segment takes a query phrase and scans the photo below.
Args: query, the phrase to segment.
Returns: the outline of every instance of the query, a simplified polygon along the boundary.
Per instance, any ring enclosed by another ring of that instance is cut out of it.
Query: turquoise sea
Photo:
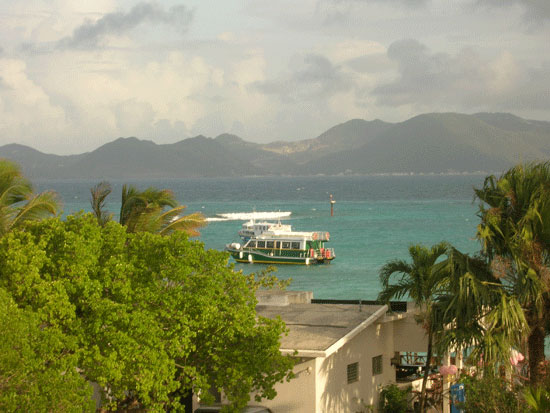
[[[319,230],[331,232],[330,246],[335,249],[336,257],[332,264],[320,266],[278,266],[277,276],[283,279],[292,278],[291,290],[312,290],[315,298],[354,299],[375,299],[380,288],[378,273],[381,266],[393,258],[407,259],[407,247],[415,242],[430,245],[445,240],[465,252],[474,253],[480,249],[475,237],[478,204],[474,201],[473,188],[482,186],[484,175],[425,175],[421,176],[284,177],[213,178],[127,182],[142,188],[151,186],[172,189],[180,203],[187,205],[187,212],[199,211],[212,220],[201,232],[200,240],[209,248],[222,250],[227,242],[238,241],[237,232],[244,221],[224,218],[219,214],[262,212],[292,212],[284,221],[299,231]],[[37,190],[53,189],[58,192],[63,201],[65,214],[90,210],[90,189],[96,182],[64,180],[34,182]],[[108,208],[116,214],[119,208],[122,183],[112,181],[113,192],[108,200]],[[238,264],[234,267],[247,273],[259,271],[266,267],[256,264]],[[329,194],[333,194],[336,201],[333,218],[330,215]]]

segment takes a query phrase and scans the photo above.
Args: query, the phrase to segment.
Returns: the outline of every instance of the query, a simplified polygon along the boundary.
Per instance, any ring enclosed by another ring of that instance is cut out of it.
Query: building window
[[[372,372],[373,376],[376,375],[382,374],[383,370],[382,357],[382,355],[378,355],[380,356],[373,357],[372,360]]]
[[[349,384],[358,381],[358,362],[357,362],[347,365],[347,383]]]

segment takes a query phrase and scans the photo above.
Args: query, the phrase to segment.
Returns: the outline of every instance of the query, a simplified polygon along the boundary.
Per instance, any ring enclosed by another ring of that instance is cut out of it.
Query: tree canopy
[[[180,398],[194,392],[206,396],[211,388],[223,391],[235,407],[245,406],[252,391],[262,397],[274,398],[274,384],[289,377],[294,362],[279,353],[279,337],[286,330],[282,321],[265,319],[256,315],[254,290],[249,279],[228,266],[226,253],[210,250],[206,251],[201,243],[189,241],[181,231],[166,237],[146,232],[128,233],[126,228],[112,221],[100,227],[94,215],[68,216],[65,221],[53,219],[27,224],[25,231],[14,230],[0,239],[0,290],[13,310],[29,313],[28,323],[36,334],[52,334],[52,340],[60,336],[55,345],[43,349],[43,369],[49,369],[48,361],[61,354],[68,360],[64,365],[79,396],[88,391],[89,382],[97,383],[103,390],[104,406],[115,409],[127,406],[139,406],[153,411],[182,410]],[[1,370],[0,385],[7,380],[6,372]],[[86,380],[78,382],[75,370]],[[21,393],[11,392],[11,397],[19,398]],[[55,376],[59,370],[47,373]]]
[[[475,189],[475,195],[481,202],[479,208],[480,223],[477,228],[477,236],[483,247],[477,256],[469,256],[448,245],[444,259],[434,266],[435,261],[428,261],[428,271],[420,271],[425,260],[419,260],[428,253],[415,245],[409,250],[414,262],[392,261],[385,265],[381,271],[382,291],[380,298],[385,300],[406,294],[424,307],[430,304],[436,317],[431,320],[438,352],[468,348],[473,349],[472,355],[483,361],[488,370],[494,372],[498,365],[510,365],[509,361],[511,349],[528,350],[529,381],[537,387],[547,374],[544,350],[544,340],[550,328],[550,162],[519,165],[503,173],[500,177],[488,176],[481,188]],[[390,276],[396,272],[404,275],[397,284],[389,284]],[[419,291],[427,291],[428,302]],[[427,273],[437,277],[424,277]],[[430,280],[430,290],[425,281]]]
[[[550,162],[519,165],[505,172],[498,178],[491,176],[487,177],[482,188],[475,190],[476,195],[482,202],[479,213],[481,221],[478,227],[478,236],[483,246],[483,252],[492,263],[494,276],[508,291],[508,299],[523,309],[525,319],[529,326],[527,342],[531,380],[537,384],[545,373],[544,339],[550,323],[550,270]]]

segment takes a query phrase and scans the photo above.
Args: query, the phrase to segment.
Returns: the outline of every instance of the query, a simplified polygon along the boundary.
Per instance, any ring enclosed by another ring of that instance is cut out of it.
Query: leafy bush
[[[546,389],[539,387],[528,387],[524,389],[523,395],[525,400],[529,407],[529,412],[536,413],[542,413],[550,411],[550,392]]]
[[[396,384],[391,384],[384,387],[381,392],[380,395],[381,408],[383,413],[403,413],[407,411],[408,403],[408,396],[411,390],[411,387],[402,390]]]
[[[460,380],[465,386],[465,402],[458,405],[467,412],[494,413],[521,413],[526,411],[525,405],[521,396],[521,390],[520,386],[512,384],[505,379],[494,375],[486,374],[482,376],[478,375],[471,376],[465,375],[461,376]]]

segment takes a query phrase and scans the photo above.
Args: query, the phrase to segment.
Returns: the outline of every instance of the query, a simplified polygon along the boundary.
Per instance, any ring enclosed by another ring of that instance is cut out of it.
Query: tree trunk
[[[530,383],[535,386],[541,385],[545,375],[545,360],[544,347],[545,331],[540,322],[534,327],[533,327],[528,338],[528,354]]]
[[[432,339],[433,337],[431,324],[428,328],[428,339],[427,358],[426,363],[424,369],[424,376],[423,378],[420,399],[420,413],[425,413],[426,405],[426,388],[428,376],[429,375],[430,363],[432,355]]]

